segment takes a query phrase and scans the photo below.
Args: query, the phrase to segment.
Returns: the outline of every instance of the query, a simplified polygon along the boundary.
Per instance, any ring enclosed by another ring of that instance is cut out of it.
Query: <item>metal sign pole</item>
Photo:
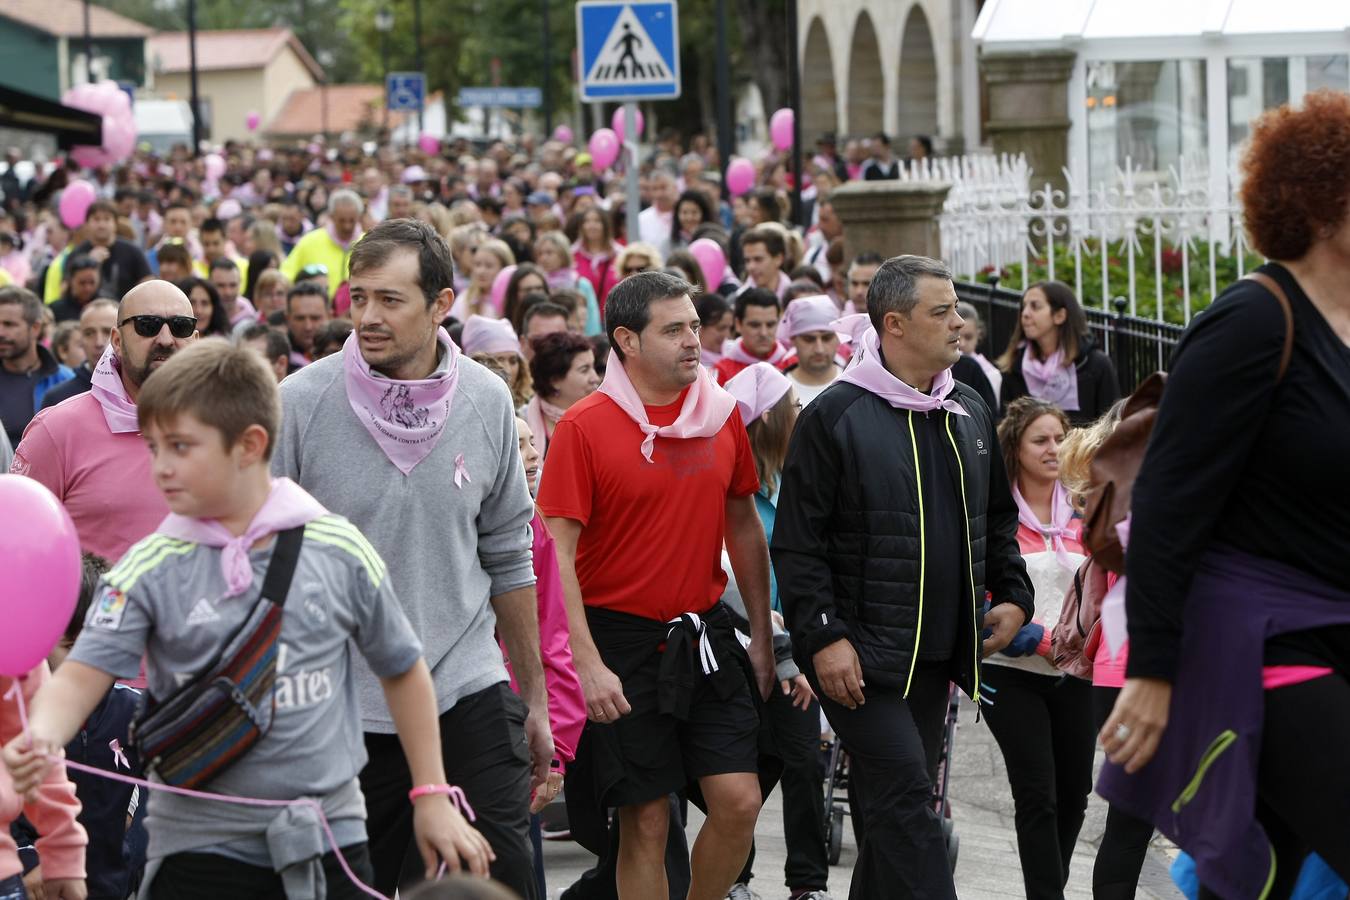
[[[641,236],[638,224],[640,210],[639,167],[639,137],[637,131],[637,110],[635,102],[629,101],[623,104],[625,129],[625,148],[629,151],[628,166],[626,173],[626,237],[629,244],[639,240]]]

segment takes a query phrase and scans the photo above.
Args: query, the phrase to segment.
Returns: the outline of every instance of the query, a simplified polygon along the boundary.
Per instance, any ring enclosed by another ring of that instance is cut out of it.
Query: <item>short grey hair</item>
[[[331,193],[327,209],[330,214],[336,211],[338,207],[344,205],[354,207],[359,215],[364,212],[364,202],[358,193],[349,189],[342,189]]]
[[[883,330],[883,321],[886,313],[895,312],[909,316],[918,302],[918,285],[921,278],[938,278],[951,282],[952,274],[947,265],[936,259],[914,255],[901,255],[886,260],[878,269],[870,285],[867,296],[868,315],[879,335]]]

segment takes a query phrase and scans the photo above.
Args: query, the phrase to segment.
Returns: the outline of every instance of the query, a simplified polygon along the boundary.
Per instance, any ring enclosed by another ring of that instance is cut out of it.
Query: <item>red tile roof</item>
[[[50,35],[70,37],[84,36],[84,4],[79,0],[3,0],[0,4],[0,17],[7,18]],[[133,37],[149,37],[155,29],[94,4],[90,4],[90,34],[96,38]]]
[[[199,71],[260,68],[266,65],[288,45],[317,80],[323,79],[323,70],[289,28],[279,28],[201,31],[197,32],[197,59]],[[156,34],[147,41],[150,58],[156,71],[169,73],[186,72],[190,67],[187,32],[166,32]]]
[[[377,84],[336,84],[327,87],[327,133],[334,134],[347,131],[358,132],[378,129],[383,123],[383,109],[384,87]],[[270,135],[307,136],[324,132],[324,88],[316,87],[293,91],[274,118],[265,124],[264,131]],[[393,111],[389,116],[389,124],[392,129],[402,123],[408,114]]]

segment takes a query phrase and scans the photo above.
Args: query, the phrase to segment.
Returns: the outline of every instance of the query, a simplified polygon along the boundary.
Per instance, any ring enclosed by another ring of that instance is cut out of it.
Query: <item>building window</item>
[[[1092,185],[1114,182],[1116,169],[1130,163],[1147,180],[1166,178],[1168,169],[1203,164],[1207,137],[1206,85],[1203,60],[1188,59],[1138,62],[1089,61],[1086,65],[1086,97],[1089,144],[1089,174]]]
[[[1326,88],[1344,91],[1350,88],[1350,56],[1342,54],[1304,57],[1258,57],[1229,59],[1227,64],[1228,82],[1229,154],[1231,162],[1240,152],[1241,144],[1249,135],[1251,122],[1264,111],[1301,98],[1306,93]]]

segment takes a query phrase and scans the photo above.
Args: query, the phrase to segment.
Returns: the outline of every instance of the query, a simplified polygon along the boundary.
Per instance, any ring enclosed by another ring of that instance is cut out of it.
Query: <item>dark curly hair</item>
[[[1264,114],[1254,122],[1250,143],[1242,158],[1243,180],[1240,193],[1245,225],[1253,246],[1271,260],[1298,260],[1329,230],[1337,229],[1345,220],[1350,196],[1350,94],[1327,89],[1308,94],[1299,110],[1285,104]]]
[[[534,353],[529,365],[534,392],[545,400],[558,395],[553,381],[565,378],[578,354],[593,352],[592,344],[586,337],[575,332],[565,331],[546,334],[533,339],[532,346]]]

